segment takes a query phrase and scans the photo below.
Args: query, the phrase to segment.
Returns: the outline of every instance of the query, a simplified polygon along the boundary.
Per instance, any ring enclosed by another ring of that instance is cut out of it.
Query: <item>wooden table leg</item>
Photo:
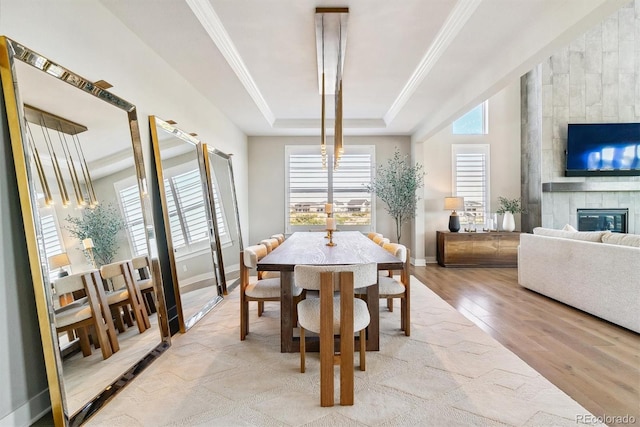
[[[281,353],[290,353],[298,350],[296,347],[294,350],[293,335],[293,330],[296,325],[293,324],[293,311],[297,309],[293,303],[293,288],[294,284],[293,275],[293,271],[281,271],[281,298],[280,302],[281,306],[281,313],[280,317],[281,325]]]
[[[367,329],[367,351],[379,351],[379,287],[377,283],[374,285],[367,287],[367,303],[370,315],[370,323]]]

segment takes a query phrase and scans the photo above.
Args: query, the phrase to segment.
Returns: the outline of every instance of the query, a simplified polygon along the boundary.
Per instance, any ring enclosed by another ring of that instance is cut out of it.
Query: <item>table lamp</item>
[[[58,277],[63,277],[69,275],[69,272],[63,268],[71,265],[68,255],[65,253],[59,253],[61,254],[54,255],[48,258],[49,263],[49,267],[53,270],[59,269]]]
[[[464,197],[445,197],[444,208],[446,210],[451,210],[452,212],[449,219],[449,228],[450,232],[458,232],[460,228],[460,222],[459,217],[456,210],[464,209]]]
[[[93,241],[91,238],[87,238],[82,240],[82,243],[83,247],[88,254],[91,262],[91,263],[95,269],[96,265],[93,252],[94,246]]]

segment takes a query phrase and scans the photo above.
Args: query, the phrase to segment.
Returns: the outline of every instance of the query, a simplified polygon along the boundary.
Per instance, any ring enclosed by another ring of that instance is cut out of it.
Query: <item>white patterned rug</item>
[[[465,318],[414,277],[411,277],[411,337],[405,337],[399,329],[399,303],[392,314],[381,303],[381,352],[367,352],[367,371],[355,371],[355,406],[321,408],[319,402],[319,360],[317,354],[308,354],[306,374],[299,373],[299,354],[282,354],[279,350],[279,308],[277,303],[267,304],[264,316],[257,319],[255,306],[251,307],[251,333],[243,343],[239,338],[239,306],[237,290],[188,332],[174,337],[171,348],[89,421],[88,425],[119,426],[333,426],[337,425],[398,426],[557,426],[600,425],[591,414],[512,353]],[[336,368],[336,389],[339,384]]]

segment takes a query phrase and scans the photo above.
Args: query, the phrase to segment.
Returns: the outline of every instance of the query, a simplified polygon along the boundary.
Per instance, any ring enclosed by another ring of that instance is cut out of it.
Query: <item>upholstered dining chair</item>
[[[320,350],[321,406],[334,406],[334,364],[340,365],[340,405],[354,405],[354,333],[359,332],[360,370],[364,371],[366,367],[366,347],[365,328],[369,325],[370,319],[368,308],[364,300],[354,298],[354,289],[364,288],[377,282],[377,267],[375,263],[355,265],[318,266],[298,265],[294,268],[296,285],[307,290],[319,290],[319,298],[309,298],[297,303],[298,321],[300,328],[300,371],[305,372],[306,355],[305,330],[320,334]],[[340,354],[337,358],[334,353],[334,335],[340,335]],[[340,291],[339,296],[334,296],[334,291]]]
[[[156,302],[154,282],[151,272],[151,264],[149,256],[139,256],[141,257],[136,257],[131,260],[134,271],[134,278],[137,288],[139,289],[148,315],[156,312]]]
[[[375,232],[369,232],[367,236],[368,238],[372,240],[377,236],[383,237],[383,235],[379,233]]]
[[[106,297],[112,314],[115,320],[115,324],[119,332],[124,332],[124,321],[129,326],[133,326],[130,310],[133,312],[140,334],[150,327],[149,319],[142,298],[141,292],[135,284],[133,276],[133,266],[131,261],[121,261],[101,266],[100,273],[103,279],[111,282],[112,286],[111,291],[107,292]]]
[[[281,233],[277,234],[275,234],[270,237],[278,240],[279,242],[279,244],[281,244],[283,243],[285,239],[285,235]]]
[[[78,291],[84,291],[85,297],[54,310],[54,320],[57,333],[63,332],[76,331],[83,356],[87,357],[92,354],[91,344],[89,337],[89,328],[95,332],[94,341],[95,348],[100,347],[104,359],[109,358],[115,352],[119,350],[119,346],[110,312],[107,305],[101,278],[97,270],[65,276],[54,281],[53,286],[57,296],[70,295]]]
[[[382,246],[385,244],[390,243],[390,241],[388,238],[384,238],[382,234],[379,234],[375,236],[372,238],[373,242],[381,246]]]
[[[280,239],[276,237],[272,236],[271,238],[262,240],[259,244],[264,245],[267,249],[267,253],[271,252],[278,247],[281,243]],[[274,271],[262,271],[257,274],[260,279],[265,279],[280,278],[280,272]],[[263,311],[264,307],[264,303],[259,301],[258,306],[258,314],[261,315]]]
[[[275,278],[261,279],[257,276],[250,276],[251,270],[257,269],[257,262],[267,255],[267,248],[263,243],[245,248],[240,254],[240,337],[243,341],[249,333],[249,302],[254,301],[258,303],[258,316],[262,315],[264,302],[270,301],[275,302],[280,302],[280,278]],[[295,288],[293,294],[295,304],[305,296],[303,290],[299,288]]]
[[[404,245],[391,243],[383,244],[383,248],[403,262],[402,270],[398,271],[390,270],[385,275],[381,275],[378,280],[379,290],[379,299],[387,299],[387,306],[389,311],[393,312],[393,299],[398,298],[401,300],[401,329],[406,336],[410,336],[410,286],[409,263],[409,251]],[[355,292],[357,296],[366,299],[366,289],[357,289]]]

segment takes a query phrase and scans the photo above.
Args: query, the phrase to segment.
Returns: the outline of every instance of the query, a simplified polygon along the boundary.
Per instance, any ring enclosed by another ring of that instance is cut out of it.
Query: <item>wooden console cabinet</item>
[[[437,231],[437,261],[439,265],[446,267],[517,267],[517,249],[520,239],[520,232],[461,232]]]

